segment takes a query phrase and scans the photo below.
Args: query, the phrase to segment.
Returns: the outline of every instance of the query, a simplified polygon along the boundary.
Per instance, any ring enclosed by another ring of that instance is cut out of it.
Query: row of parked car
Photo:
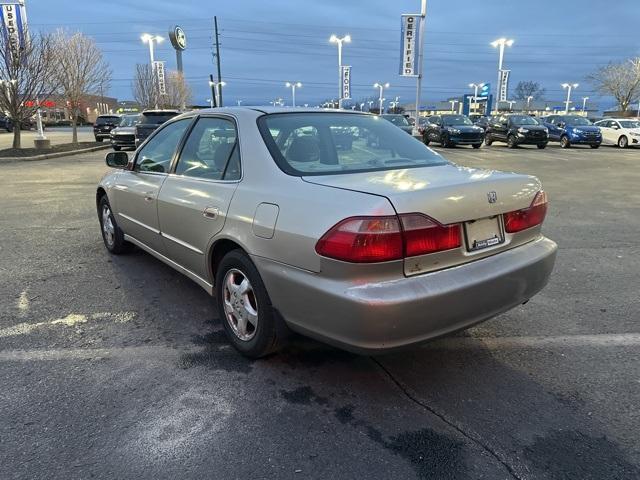
[[[561,148],[569,148],[574,145],[588,145],[596,150],[602,144],[616,145],[621,148],[640,145],[640,120],[626,118],[615,118],[603,119],[594,123],[580,115],[551,115],[539,118],[524,114],[508,114],[488,117],[484,116],[469,117],[465,115],[453,114],[431,116],[420,121],[419,130],[426,145],[434,142],[446,147],[458,145],[470,145],[474,148],[479,148],[483,143],[488,146],[495,142],[505,142],[510,149],[522,145],[535,145],[540,149],[544,149],[550,141],[560,143]]]
[[[93,126],[94,135],[96,142],[101,142],[106,139],[109,140],[114,150],[118,151],[125,148],[130,148],[135,149],[156,129],[162,124],[171,118],[181,113],[177,110],[148,110],[141,113],[118,115],[100,115],[96,120]]]

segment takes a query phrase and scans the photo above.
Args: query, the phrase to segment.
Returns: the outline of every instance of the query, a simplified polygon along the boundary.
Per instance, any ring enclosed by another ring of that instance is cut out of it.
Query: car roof
[[[178,110],[172,109],[148,109],[150,110],[145,110],[140,113],[145,114],[149,114],[149,113],[153,114],[174,113],[178,114],[182,113]]]

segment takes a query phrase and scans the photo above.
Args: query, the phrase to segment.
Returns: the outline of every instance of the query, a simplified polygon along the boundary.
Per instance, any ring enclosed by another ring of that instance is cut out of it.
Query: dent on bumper
[[[376,283],[358,284],[351,279],[342,281],[327,278],[259,257],[254,258],[273,303],[293,330],[352,351],[363,353],[375,353],[419,343],[472,325],[504,312],[528,300],[542,289],[547,283],[554,265],[557,247],[553,241],[543,237],[529,243],[499,254],[456,267],[417,276]]]

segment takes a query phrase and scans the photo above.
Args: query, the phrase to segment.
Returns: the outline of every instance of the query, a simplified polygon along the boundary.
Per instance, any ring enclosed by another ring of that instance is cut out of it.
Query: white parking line
[[[32,323],[27,322],[0,329],[0,338],[29,334],[36,330],[48,327],[62,326],[71,327],[75,326],[79,324],[86,323],[90,320],[111,320],[117,323],[122,323],[132,320],[135,316],[135,312],[119,312],[115,313],[107,312],[101,312],[88,315],[80,314],[70,314],[65,317],[47,321]]]
[[[473,349],[531,349],[581,347],[610,348],[629,346],[635,347],[640,346],[640,334],[634,333],[621,334],[546,336],[502,337],[451,337],[438,340],[426,344],[421,348],[430,349],[466,350]],[[185,354],[190,354],[208,351],[207,347],[188,345],[171,345],[169,346],[138,346],[99,348],[75,349],[52,349],[10,350],[0,351],[0,362],[98,359],[104,358],[152,360],[173,359]],[[235,353],[228,344],[216,345],[216,351]]]

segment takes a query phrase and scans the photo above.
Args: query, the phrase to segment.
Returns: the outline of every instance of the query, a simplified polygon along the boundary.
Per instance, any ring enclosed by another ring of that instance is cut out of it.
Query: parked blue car
[[[577,115],[551,115],[541,119],[549,131],[549,140],[559,142],[562,148],[568,148],[577,144],[588,145],[594,149],[599,147],[602,141],[602,135],[600,129],[585,117]]]

